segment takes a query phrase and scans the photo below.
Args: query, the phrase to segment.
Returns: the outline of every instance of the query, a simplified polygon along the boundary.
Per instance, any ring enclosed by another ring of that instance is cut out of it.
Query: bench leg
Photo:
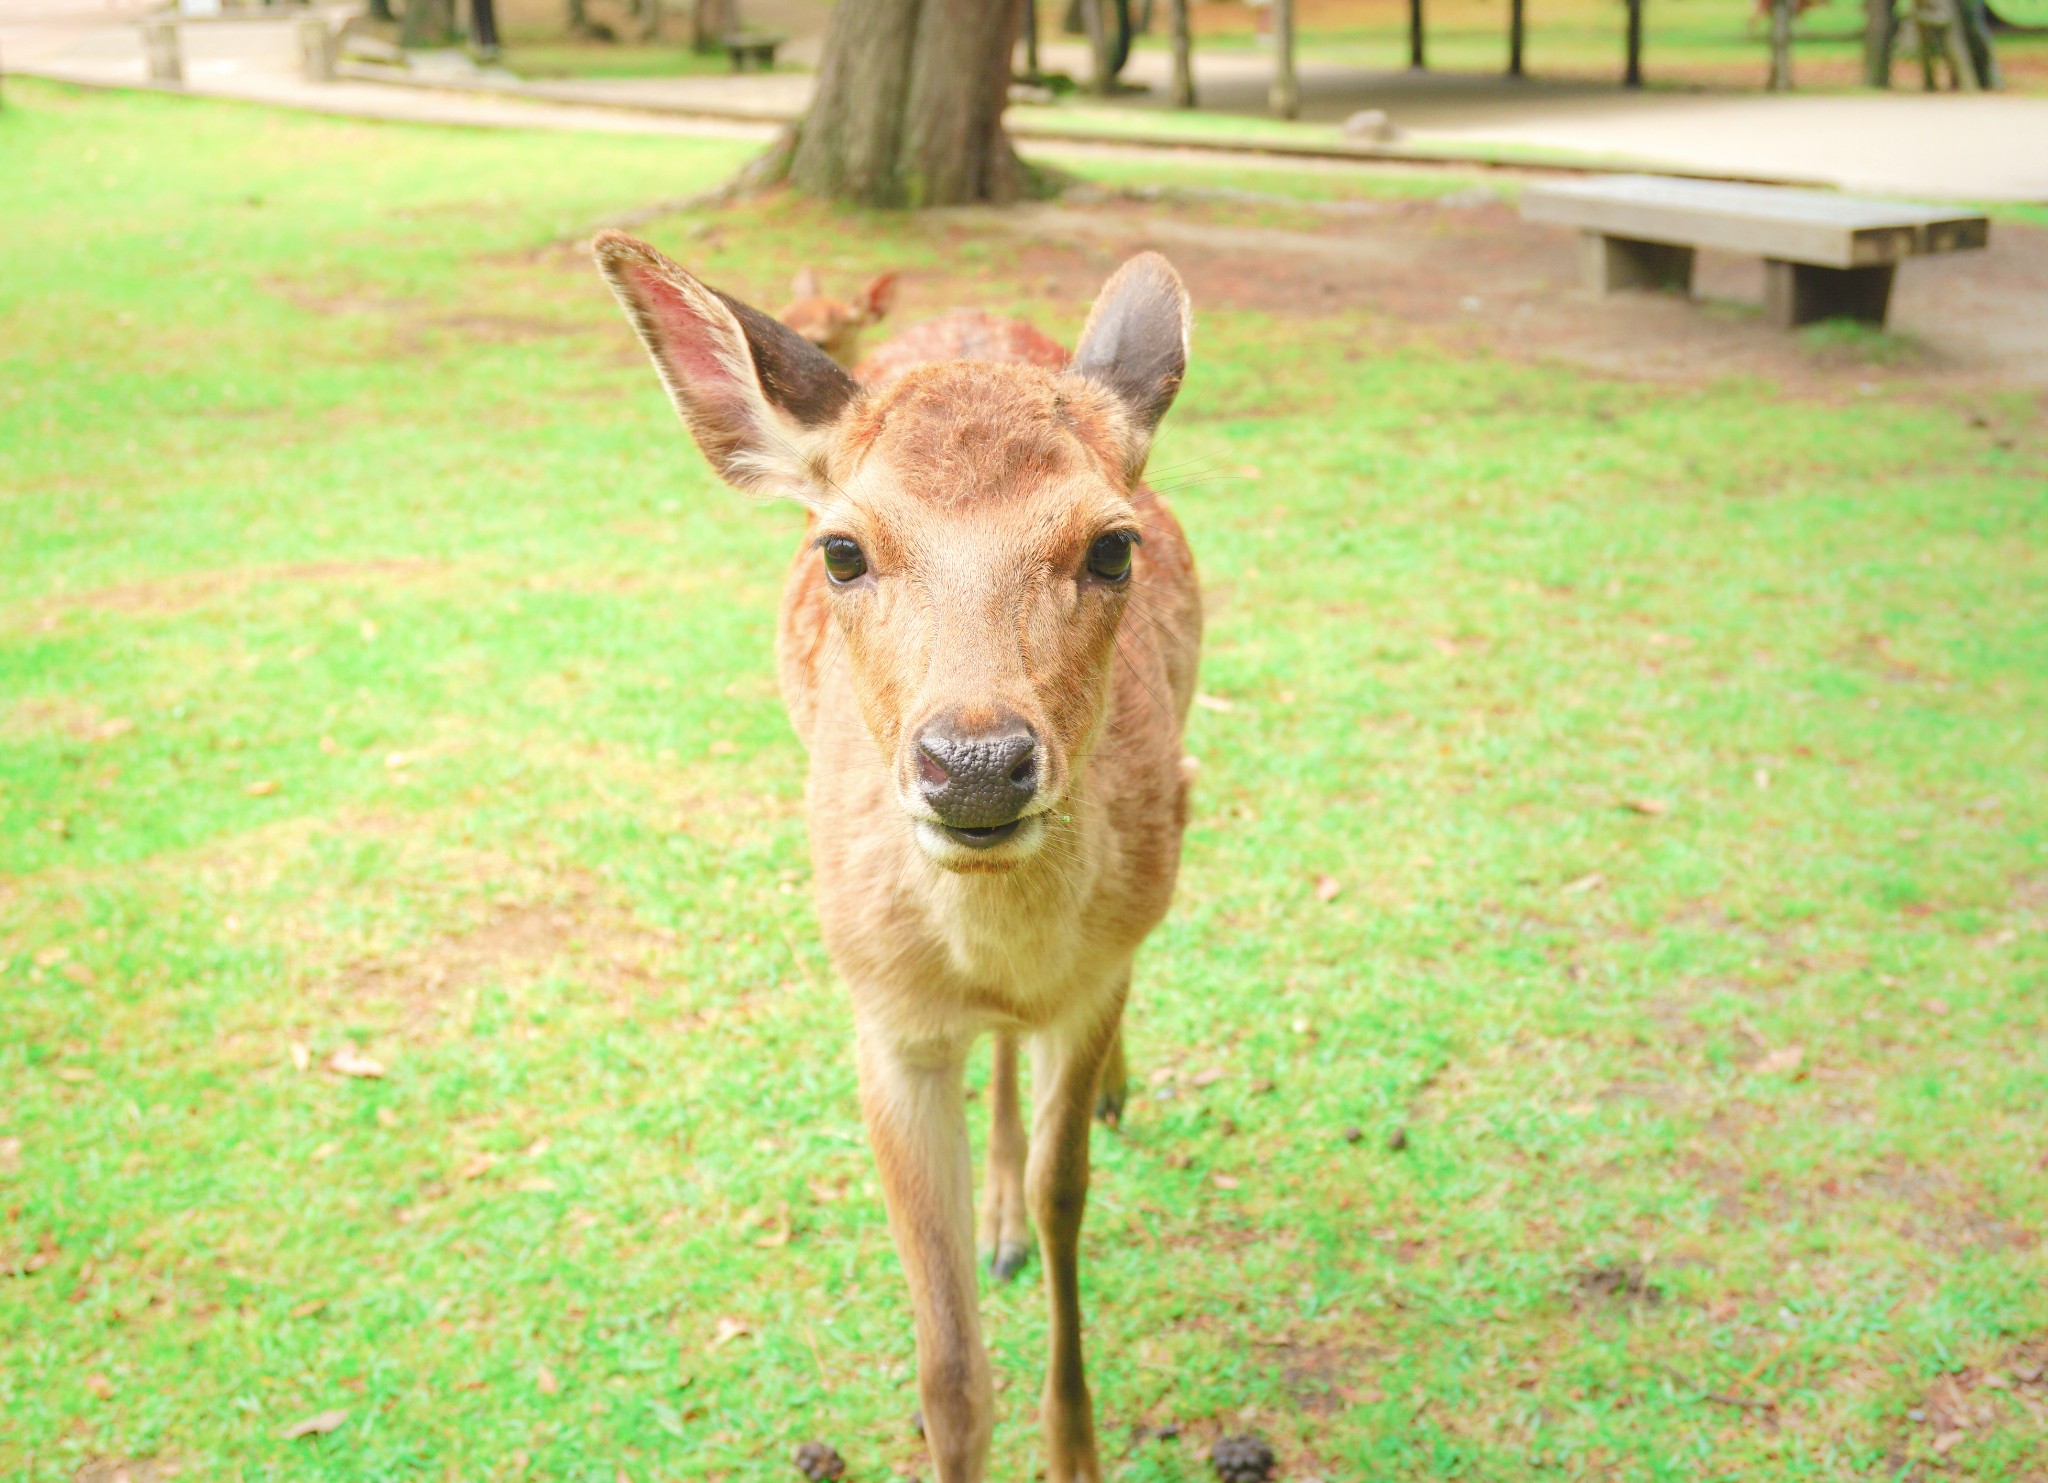
[[[1628,289],[1664,290],[1690,296],[1694,257],[1694,248],[1613,236],[1590,231],[1581,233],[1581,261],[1584,283],[1589,292],[1601,296]]]
[[[1831,318],[1847,318],[1883,327],[1896,266],[1891,264],[1841,269],[1766,259],[1766,315],[1773,324],[1788,329]]]

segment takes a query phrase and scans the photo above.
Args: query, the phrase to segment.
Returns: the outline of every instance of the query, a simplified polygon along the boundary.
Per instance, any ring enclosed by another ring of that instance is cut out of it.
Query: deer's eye
[[[855,541],[846,537],[835,536],[827,539],[822,543],[823,560],[829,577],[834,583],[845,584],[854,581],[868,570],[863,553]]]
[[[1131,567],[1131,551],[1135,539],[1129,532],[1111,532],[1098,537],[1090,547],[1087,560],[1087,570],[1092,575],[1110,583],[1121,583],[1128,577]]]

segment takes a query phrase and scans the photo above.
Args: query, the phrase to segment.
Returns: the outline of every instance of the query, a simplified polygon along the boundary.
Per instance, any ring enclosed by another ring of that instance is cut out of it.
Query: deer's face
[[[1109,693],[1118,634],[1143,535],[1126,480],[1119,408],[1108,392],[1033,368],[959,363],[919,371],[849,416],[835,438],[832,485],[815,509],[812,540],[850,661],[864,719],[891,770],[896,798],[928,856],[952,868],[984,869],[1016,862],[1040,846],[1047,814],[1066,805],[1075,759],[1091,745]]]
[[[700,447],[730,483],[798,498],[813,511],[811,536],[865,722],[889,770],[895,800],[926,856],[945,869],[986,871],[1014,867],[1044,844],[1047,816],[1069,804],[1076,761],[1096,743],[1117,660],[1117,635],[1133,581],[1143,581],[1142,527],[1131,497],[1155,426],[1172,400],[1186,363],[1187,301],[1176,276],[1156,255],[1132,260],[1102,292],[1068,372],[1008,363],[953,362],[914,370],[878,394],[868,395],[788,327],[712,292],[641,244],[614,235],[599,239],[600,262],[631,314]]]
[[[896,274],[888,272],[876,276],[849,302],[823,294],[814,271],[804,267],[792,283],[792,299],[777,317],[843,368],[851,369],[858,359],[860,332],[884,318],[893,300]]]

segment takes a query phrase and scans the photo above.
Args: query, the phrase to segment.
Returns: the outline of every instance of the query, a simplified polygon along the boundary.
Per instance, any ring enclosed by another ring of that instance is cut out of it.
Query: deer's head
[[[1067,804],[1077,762],[1094,742],[1110,695],[1118,632],[1134,584],[1145,581],[1144,529],[1133,497],[1154,432],[1184,376],[1190,319],[1187,296],[1171,265],[1154,253],[1131,259],[1107,283],[1092,309],[1071,366],[1058,373],[1023,364],[956,361],[922,367],[871,394],[789,327],[706,286],[641,242],[610,232],[596,241],[599,265],[629,313],[687,427],[716,471],[737,488],[796,499],[812,512],[811,534],[865,724],[890,771],[896,801],[928,858],[949,870],[1009,869],[1043,845],[1046,814]]]
[[[807,266],[798,272],[792,284],[792,301],[780,312],[779,319],[817,347],[843,368],[850,369],[857,363],[860,332],[883,319],[894,299],[896,273],[888,271],[875,277],[849,303],[824,294],[814,271]]]

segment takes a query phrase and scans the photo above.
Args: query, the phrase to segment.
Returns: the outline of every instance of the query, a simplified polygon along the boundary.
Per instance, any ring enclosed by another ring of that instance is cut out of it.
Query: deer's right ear
[[[829,429],[859,393],[850,376],[813,345],[774,319],[708,287],[647,244],[618,232],[606,231],[593,242],[598,264],[652,357],[659,376],[697,444],[720,476],[738,488],[807,500],[815,498]]]

